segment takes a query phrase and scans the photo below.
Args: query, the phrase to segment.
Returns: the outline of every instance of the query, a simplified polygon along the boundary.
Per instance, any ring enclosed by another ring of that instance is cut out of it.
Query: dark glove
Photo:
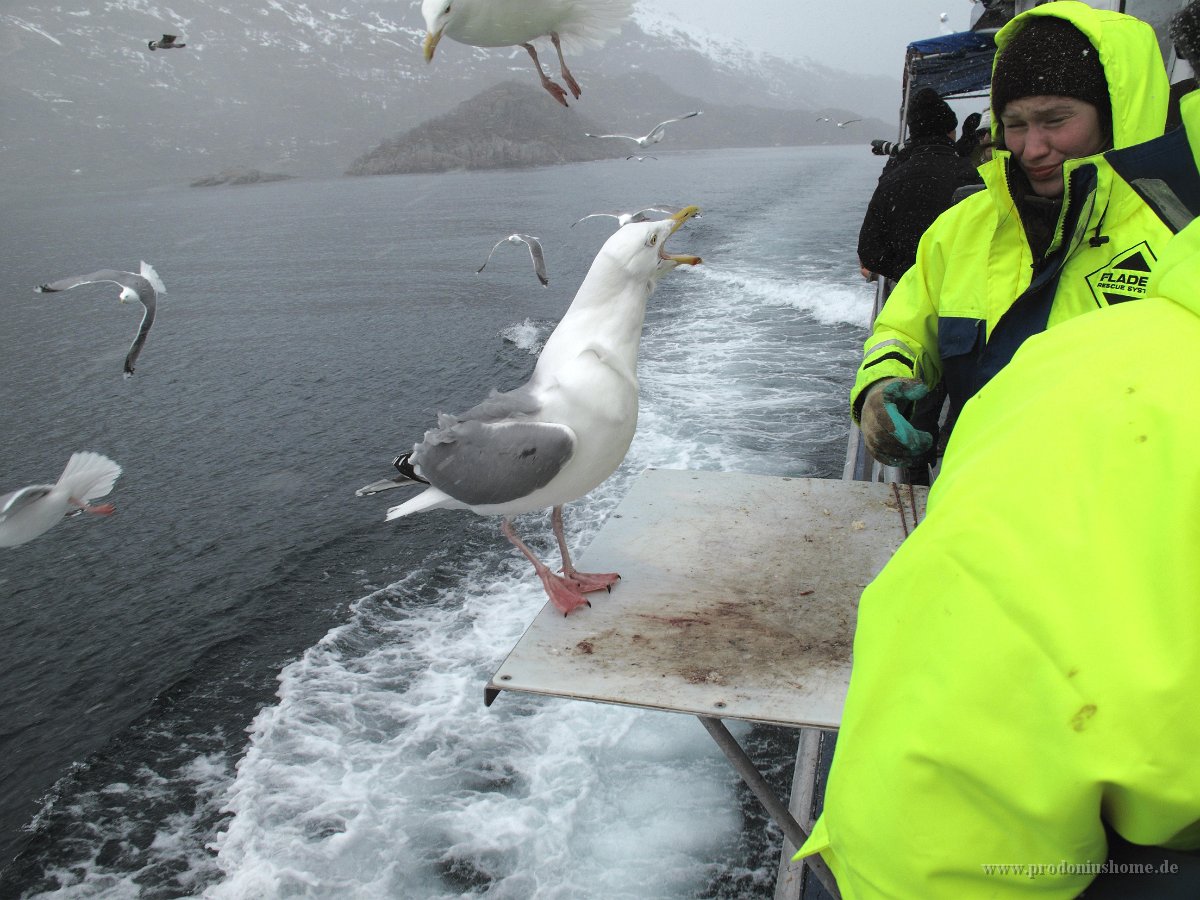
[[[860,415],[860,426],[866,447],[873,457],[886,465],[895,466],[910,466],[916,464],[931,448],[934,439],[929,433],[916,429],[899,410],[898,403],[910,403],[925,396],[929,389],[918,379],[893,377],[882,380],[869,387]]]
[[[962,137],[974,136],[974,134],[978,129],[983,116],[979,113],[971,113],[964,121],[962,128]]]

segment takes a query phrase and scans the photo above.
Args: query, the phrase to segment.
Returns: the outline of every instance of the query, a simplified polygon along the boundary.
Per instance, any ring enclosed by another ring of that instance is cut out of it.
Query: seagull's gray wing
[[[573,223],[571,227],[574,227],[581,222],[594,217],[612,217],[619,220],[621,215],[617,213],[601,212],[596,213],[592,213],[584,216]]]
[[[50,493],[53,487],[52,485],[32,485],[10,492],[0,496],[0,522],[18,513],[26,507]]]
[[[651,205],[643,208],[635,213],[632,221],[636,222],[647,221],[648,219],[647,213],[660,213],[669,216],[674,216],[680,212],[683,208],[663,205]]]
[[[508,241],[507,237],[497,242],[490,251],[487,258],[483,264],[477,269],[477,274],[482,272],[490,260],[497,248]]]
[[[156,315],[156,300],[157,294],[149,282],[137,276],[137,280],[144,282],[144,289],[135,289],[144,307],[144,313],[138,330],[127,354],[124,364],[123,374],[127,377],[133,374],[135,365],[155,319]]]
[[[130,282],[135,279],[146,285],[150,284],[135,273],[109,269],[104,269],[85,275],[64,278],[37,286],[34,291],[41,292],[53,292],[64,291],[84,284],[101,283],[114,283],[122,287],[128,287],[132,290],[137,290]]]
[[[636,136],[620,134],[597,134],[585,133],[585,136],[596,138],[616,138],[630,140],[640,144],[640,139]]]
[[[543,286],[548,286],[549,282],[542,246],[539,239],[533,236],[522,234],[515,235],[528,246],[535,273]]]
[[[473,507],[505,503],[530,495],[551,481],[571,459],[576,445],[575,432],[562,424],[536,421],[536,414],[540,407],[527,386],[510,392],[493,392],[488,399],[460,416],[440,416],[438,428],[427,432],[424,441],[413,449],[412,460],[429,483],[460,502]]]
[[[669,124],[700,115],[700,111],[695,111],[663,121],[658,124],[643,138],[643,142],[651,142],[656,143],[661,141],[665,134],[665,128]]]

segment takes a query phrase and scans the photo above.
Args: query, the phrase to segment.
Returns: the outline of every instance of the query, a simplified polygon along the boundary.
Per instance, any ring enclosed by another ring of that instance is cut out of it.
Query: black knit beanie
[[[1176,15],[1169,24],[1168,32],[1178,55],[1189,63],[1196,74],[1200,75],[1200,0],[1195,0]]]
[[[956,129],[958,123],[957,116],[945,101],[932,88],[923,88],[910,100],[907,115],[907,122],[911,138],[917,138],[939,135],[944,136]]]
[[[1111,135],[1111,107],[1106,76],[1097,51],[1088,38],[1068,21],[1053,16],[1038,16],[1030,18],[997,55],[992,78],[992,107],[999,116],[1009,102],[1032,96],[1067,96],[1087,102],[1096,107],[1105,133]]]

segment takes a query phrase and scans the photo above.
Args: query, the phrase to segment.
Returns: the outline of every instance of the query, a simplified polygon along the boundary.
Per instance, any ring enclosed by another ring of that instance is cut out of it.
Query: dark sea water
[[[580,215],[661,202],[702,205],[705,213],[670,239],[673,251],[700,253],[705,265],[672,272],[650,300],[642,348],[640,429],[622,469],[587,498],[567,507],[568,535],[578,553],[646,466],[839,478],[846,439],[846,399],[869,315],[870,291],[857,275],[855,236],[880,163],[857,146],[679,154],[501,173],[293,181],[245,187],[44,196],[6,201],[0,271],[0,491],[56,479],[73,450],[98,450],[123,465],[112,518],[72,517],[31,543],[0,553],[0,897],[410,898],[771,897],[780,840],[696,720],[682,716],[508,694],[484,709],[483,685],[545,601],[537,578],[500,535],[497,521],[445,510],[385,524],[393,496],[355,498],[444,411],[456,412],[523,381],[613,224]],[[104,284],[39,296],[34,284],[107,267],[135,270],[142,259],[156,267],[168,290],[133,379],[121,379],[121,363],[142,311]],[[742,727],[737,732],[786,784],[795,738],[784,730]],[[539,287],[522,248],[501,248],[482,275],[475,272],[494,242],[514,230],[542,237],[552,285]],[[547,515],[517,520],[537,551],[553,558]]]

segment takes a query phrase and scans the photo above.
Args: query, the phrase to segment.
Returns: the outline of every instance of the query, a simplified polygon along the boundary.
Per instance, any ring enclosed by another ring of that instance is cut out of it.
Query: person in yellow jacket
[[[927,516],[864,593],[860,602],[851,679],[821,816],[796,858],[819,852],[833,871],[844,898],[1048,898],[1169,897],[1200,897],[1200,855],[1175,852],[1200,849],[1200,413],[1193,399],[1200,394],[1200,219],[1193,219],[1166,245],[1150,280],[1148,298],[1070,321],[1027,340],[1012,362],[967,403],[928,501]],[[1200,62],[1200,0],[1196,0],[1171,23],[1176,45]],[[1182,98],[1192,176],[1200,169],[1200,91]],[[1104,867],[1116,845],[1126,868]],[[1152,148],[1162,153],[1173,146],[1161,138]]]
[[[889,465],[910,465],[928,451],[932,436],[913,427],[906,417],[908,404],[942,381],[949,395],[952,420],[967,399],[1003,367],[1026,338],[1083,313],[1145,296],[1145,282],[1171,232],[1122,179],[1116,177],[1099,152],[1145,142],[1162,134],[1170,89],[1153,28],[1137,19],[1072,0],[1058,0],[1021,13],[998,32],[992,83],[992,121],[997,146],[992,160],[979,168],[987,189],[960,202],[939,217],[920,240],[916,261],[888,298],[868,340],[851,397],[852,417],[860,424],[867,450]]]

